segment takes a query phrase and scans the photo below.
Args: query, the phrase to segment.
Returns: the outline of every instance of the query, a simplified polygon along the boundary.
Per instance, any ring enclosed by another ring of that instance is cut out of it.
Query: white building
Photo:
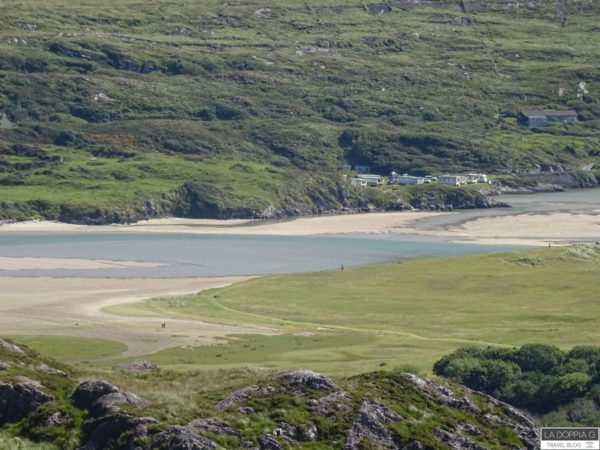
[[[367,186],[371,186],[374,187],[379,186],[384,184],[384,180],[382,176],[374,174],[361,174],[357,176],[357,178],[365,181]]]
[[[403,175],[393,175],[391,181],[390,179],[390,184],[409,185],[419,185],[425,183],[425,178],[423,177],[410,176],[410,175],[405,174]]]
[[[446,185],[459,186],[467,183],[467,180],[465,176],[459,175],[442,175],[438,177],[438,183]]]

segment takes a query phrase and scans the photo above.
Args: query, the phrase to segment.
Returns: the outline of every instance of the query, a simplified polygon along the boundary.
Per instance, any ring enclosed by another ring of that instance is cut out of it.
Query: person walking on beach
[[[164,328],[162,329],[166,328],[166,321],[163,319],[161,322],[161,328]]]

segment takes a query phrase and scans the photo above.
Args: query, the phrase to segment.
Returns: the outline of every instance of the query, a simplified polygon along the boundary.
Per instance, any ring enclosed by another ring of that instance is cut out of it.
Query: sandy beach
[[[183,219],[177,218],[157,219],[124,225],[89,226],[43,221],[31,221],[0,225],[0,233],[61,232],[143,232],[213,234],[230,235],[275,235],[280,236],[366,234],[373,235],[389,234],[394,235],[442,237],[454,241],[504,245],[508,244],[541,246],[551,244],[559,245],[579,240],[591,240],[600,239],[600,209],[583,212],[551,212],[527,214],[503,215],[470,219],[458,225],[424,229],[417,227],[416,223],[443,216],[461,217],[461,212],[397,212],[304,217],[282,221]],[[22,262],[23,268],[28,264]]]
[[[167,318],[167,328],[162,330],[159,318],[115,316],[104,313],[100,309],[112,305],[138,301],[150,297],[168,295],[181,295],[198,292],[204,289],[220,287],[245,280],[249,277],[233,277],[190,279],[115,279],[63,278],[22,278],[0,277],[0,328],[3,336],[18,335],[54,335],[109,339],[127,344],[128,350],[124,355],[141,355],[176,346],[214,344],[218,338],[234,334],[273,334],[275,330],[250,326],[232,326],[189,320]]]

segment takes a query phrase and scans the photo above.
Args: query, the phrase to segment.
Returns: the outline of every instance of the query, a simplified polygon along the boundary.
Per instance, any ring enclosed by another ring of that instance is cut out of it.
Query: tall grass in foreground
[[[23,439],[11,436],[0,431],[0,449],[15,450],[58,450],[58,447],[50,444],[42,443],[34,443],[30,441]]]

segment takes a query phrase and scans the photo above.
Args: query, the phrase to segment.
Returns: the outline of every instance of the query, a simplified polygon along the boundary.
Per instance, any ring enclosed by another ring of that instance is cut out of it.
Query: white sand
[[[282,236],[336,234],[365,233],[373,234],[406,232],[415,221],[437,215],[450,213],[420,212],[395,212],[387,213],[356,214],[306,217],[282,221],[238,220],[182,219],[178,218],[156,219],[125,225],[87,226],[45,221],[30,221],[0,225],[0,233],[11,232],[153,232],[173,232],[207,234],[246,235],[278,235]]]
[[[452,240],[479,243],[498,244],[546,245],[550,243],[563,243],[581,239],[600,239],[600,210],[583,213],[571,213],[565,212],[496,216],[471,220],[460,226],[455,226],[448,229],[424,230],[414,227],[417,221],[442,215],[454,215],[460,217],[461,212],[401,212],[358,214],[306,217],[283,221],[231,220],[179,219],[175,218],[150,220],[127,225],[87,226],[66,224],[54,222],[34,221],[0,225],[0,233],[23,232],[155,232],[242,235],[277,235],[281,236],[347,234],[377,234],[416,235],[448,238]]]
[[[528,214],[483,218],[475,219],[457,227],[451,227],[446,234],[456,239],[462,239],[484,243],[498,244],[503,243],[533,245],[564,244],[579,240],[600,240],[600,211],[593,211],[589,213],[576,213],[560,212],[545,214]]]

